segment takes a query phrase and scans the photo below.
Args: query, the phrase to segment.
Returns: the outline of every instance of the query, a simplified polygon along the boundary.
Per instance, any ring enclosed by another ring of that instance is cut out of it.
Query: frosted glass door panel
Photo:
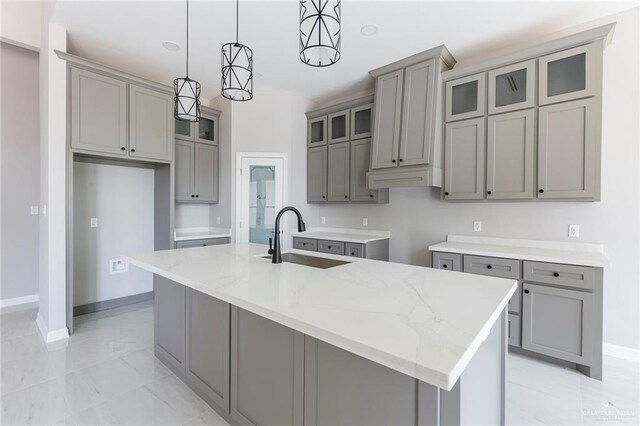
[[[216,130],[216,123],[214,119],[204,118],[206,117],[201,117],[199,122],[196,125],[198,130],[196,136],[197,142],[208,143],[217,143],[215,132]]]
[[[316,146],[326,144],[327,140],[327,116],[316,118],[308,121],[308,128],[307,132],[308,138],[308,146]]]
[[[530,108],[534,107],[535,97],[536,67],[535,59],[525,62],[516,64],[489,71],[488,76],[488,106],[489,114],[494,114],[524,109]]]
[[[250,166],[250,190],[249,213],[249,241],[253,243],[264,244],[268,244],[268,240],[272,235],[274,229],[275,217],[275,166]]]
[[[371,122],[372,104],[369,104],[351,109],[351,139],[370,138],[372,133],[371,130],[372,129]]]
[[[186,140],[194,140],[192,132],[192,127],[191,122],[182,120],[177,120],[176,118],[175,123],[175,134],[176,138]]]
[[[472,81],[470,82],[454,86],[452,89],[452,113],[455,115],[471,112],[476,110],[478,106],[478,81]]]
[[[485,106],[486,102],[485,95],[485,87],[486,73],[480,73],[446,82],[445,89],[445,95],[446,111],[445,118],[447,122],[467,119],[481,116],[485,114]]]
[[[350,111],[348,110],[343,111],[331,114],[328,117],[329,143],[335,143],[348,141],[350,136],[349,131],[350,126],[349,125]]]
[[[496,78],[496,106],[503,106],[526,101],[527,80],[526,79],[527,69],[521,69],[517,71],[505,74],[498,75]]]

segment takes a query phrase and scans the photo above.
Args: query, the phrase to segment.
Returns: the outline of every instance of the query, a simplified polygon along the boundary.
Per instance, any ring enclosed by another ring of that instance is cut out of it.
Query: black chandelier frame
[[[314,67],[327,67],[333,65],[339,61],[341,57],[341,0],[300,0],[300,60],[307,65]],[[311,55],[313,51],[320,49],[325,49],[333,52],[333,55],[328,57],[328,61],[323,63],[321,59],[314,60]],[[312,27],[306,31],[305,27],[310,25]]]

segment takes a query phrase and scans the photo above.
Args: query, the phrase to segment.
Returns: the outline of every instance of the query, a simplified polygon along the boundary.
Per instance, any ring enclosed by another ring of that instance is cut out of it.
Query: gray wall
[[[154,250],[154,170],[150,168],[81,162],[75,161],[74,169],[74,306],[152,291],[152,274],[132,266],[127,273],[109,274],[109,260],[117,258],[122,254],[132,254]],[[98,219],[98,228],[91,228],[89,220],[94,217]]]
[[[1,263],[0,296],[2,300],[38,294],[39,230],[38,216],[30,216],[30,206],[39,206],[39,181],[40,177],[39,72],[38,53],[2,42],[0,46],[1,81],[1,207]]]

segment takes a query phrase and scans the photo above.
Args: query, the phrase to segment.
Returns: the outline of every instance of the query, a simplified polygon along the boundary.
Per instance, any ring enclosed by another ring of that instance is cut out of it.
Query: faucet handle
[[[268,253],[269,255],[273,254],[272,241],[272,237],[269,237],[269,246]]]

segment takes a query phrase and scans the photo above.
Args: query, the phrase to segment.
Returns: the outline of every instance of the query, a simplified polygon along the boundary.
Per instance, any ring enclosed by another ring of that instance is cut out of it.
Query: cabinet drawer
[[[441,269],[455,271],[462,271],[462,255],[453,253],[434,252],[432,258],[432,267],[437,269]]]
[[[345,255],[349,256],[354,257],[364,258],[365,256],[364,244],[352,243],[345,243]]]
[[[318,250],[319,252],[335,254],[340,255],[344,255],[345,251],[345,243],[336,241],[326,240],[318,240]]]
[[[523,280],[528,281],[537,282],[589,290],[593,290],[595,286],[595,269],[590,267],[557,264],[525,261],[523,265]]]
[[[491,276],[498,277],[516,279],[520,279],[520,261],[518,260],[499,258],[472,256],[464,256],[464,272]]]
[[[306,250],[313,251],[317,251],[318,247],[317,240],[313,239],[306,238],[302,238],[294,237],[293,240],[294,249]]]
[[[508,314],[508,327],[507,331],[508,335],[508,344],[514,346],[521,347],[521,320],[519,315],[512,314]]]
[[[176,249],[196,247],[208,246],[224,244],[229,244],[230,240],[227,236],[222,238],[206,239],[192,240],[178,241],[175,243]]]

